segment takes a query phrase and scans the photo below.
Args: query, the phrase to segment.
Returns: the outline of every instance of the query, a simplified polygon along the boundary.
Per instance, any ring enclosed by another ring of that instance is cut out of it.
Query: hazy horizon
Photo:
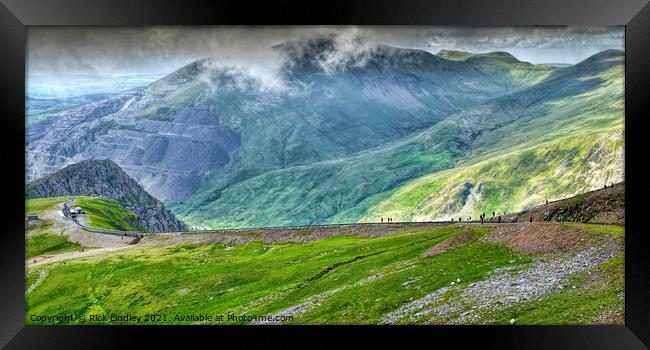
[[[422,50],[435,54],[443,49],[483,53],[497,51],[505,51],[522,61],[538,64],[575,64],[596,53],[609,49],[624,49],[624,28],[617,26],[589,27],[544,26],[538,27],[465,27],[431,26],[301,26],[245,27],[236,26],[220,27],[211,26],[191,27],[118,27],[29,27],[27,34],[27,73],[28,95],[57,97],[78,95],[90,79],[107,80],[126,77],[131,81],[133,77],[142,76],[141,84],[149,83],[201,58],[211,57],[216,64],[225,67],[233,67],[263,80],[277,80],[276,73],[284,58],[269,48],[284,42],[319,36],[333,36],[337,44],[337,54],[330,58],[335,60],[359,53],[380,44]],[[138,86],[122,81],[117,88],[108,83],[99,86],[100,92],[117,92]]]

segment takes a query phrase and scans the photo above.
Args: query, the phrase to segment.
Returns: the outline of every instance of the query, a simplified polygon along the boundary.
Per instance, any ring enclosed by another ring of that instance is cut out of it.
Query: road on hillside
[[[266,231],[294,229],[319,228],[353,227],[357,226],[362,227],[393,227],[397,225],[404,226],[444,225],[469,223],[476,224],[480,224],[480,221],[473,220],[469,221],[429,221],[407,222],[377,223],[354,223],[332,224],[299,225],[291,226],[276,226],[247,228],[229,229],[218,229],[185,231],[155,232],[142,232],[113,230],[96,228],[85,225],[81,223],[76,219],[71,217],[68,206],[73,200],[63,203],[63,215],[84,230],[91,232],[99,233],[122,236],[137,237],[170,234],[195,234],[218,233],[231,233],[257,231],[263,230]],[[509,217],[500,222],[486,220],[484,224],[501,224],[514,223],[513,217]]]

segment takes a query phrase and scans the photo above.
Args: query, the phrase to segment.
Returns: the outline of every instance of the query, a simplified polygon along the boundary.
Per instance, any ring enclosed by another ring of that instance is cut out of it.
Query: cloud
[[[198,59],[212,57],[211,62],[220,67],[231,67],[258,80],[268,87],[281,87],[281,82],[277,80],[277,70],[282,64],[282,58],[272,52],[271,47],[290,40],[299,40],[317,36],[334,36],[337,50],[327,51],[318,62],[326,72],[333,73],[347,62],[364,63],[370,49],[378,44],[423,49],[434,53],[443,48],[476,52],[507,51],[519,58],[533,62],[560,62],[575,63],[597,52],[610,48],[623,49],[624,31],[622,27],[450,27],[428,26],[269,26],[265,27],[219,26],[196,27],[28,27],[27,64],[28,76],[51,75],[60,77],[77,74],[111,75],[166,74]]]

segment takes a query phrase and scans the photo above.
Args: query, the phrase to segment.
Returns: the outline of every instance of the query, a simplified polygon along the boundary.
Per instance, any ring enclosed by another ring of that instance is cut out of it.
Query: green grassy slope
[[[148,231],[146,227],[141,227],[132,223],[137,222],[137,215],[130,210],[122,206],[113,200],[104,198],[86,197],[69,197],[75,200],[75,205],[81,206],[88,215],[88,225],[93,227],[118,230],[135,231]]]
[[[86,248],[75,242],[70,241],[63,233],[60,227],[55,226],[52,218],[47,216],[48,214],[57,217],[58,205],[59,205],[71,199],[65,197],[53,197],[49,198],[40,198],[27,200],[25,204],[26,210],[26,214],[33,213],[38,215],[39,220],[27,222],[26,226],[25,251],[25,257],[30,258],[47,254],[55,254],[78,250],[82,248]]]
[[[443,227],[410,228],[398,233],[377,238],[345,236],[336,236],[306,243],[272,243],[254,242],[240,245],[183,243],[170,246],[149,246],[72,260],[65,264],[53,264],[30,269],[26,278],[27,289],[42,271],[47,270],[47,277],[26,296],[26,322],[32,325],[31,315],[77,315],[72,324],[82,323],[78,317],[91,315],[158,314],[165,317],[161,324],[193,324],[175,317],[194,314],[271,315],[302,304],[292,322],[302,324],[373,324],[379,322],[383,316],[400,307],[454,282],[458,288],[464,288],[487,277],[491,271],[504,267],[527,267],[534,257],[481,239],[491,228],[452,225]],[[601,287],[611,288],[601,293],[603,302],[594,306],[605,305],[601,312],[622,307],[622,300],[608,298],[622,287],[622,270],[618,269],[619,264],[613,260],[608,264],[616,267],[607,271],[607,283],[588,285],[589,294],[556,294],[557,298],[570,299],[565,303],[552,304],[543,299],[540,305],[526,303],[515,309],[504,309],[502,314],[493,316],[498,322],[516,312],[517,318],[532,323],[537,319],[561,324],[575,322],[572,312],[564,312],[568,303],[587,307],[594,293],[600,293]],[[424,256],[424,252],[449,238],[472,232],[473,238],[465,244],[435,256]],[[216,323],[246,323],[237,320]],[[586,316],[579,322],[590,323]],[[125,322],[92,322],[117,324]]]
[[[331,322],[340,322],[347,319],[341,315],[348,308],[358,310],[358,315],[365,317],[355,322],[375,322],[382,313],[407,300],[413,294],[409,291],[385,293],[415,274],[439,270],[439,274],[429,274],[422,290],[415,292],[416,296],[445,285],[458,276],[464,276],[468,282],[482,277],[489,270],[506,265],[515,258],[518,264],[527,260],[519,259],[506,249],[480,242],[454,254],[443,255],[433,258],[419,257],[425,250],[449,237],[462,232],[462,228],[450,227],[441,229],[413,231],[381,238],[333,237],[305,244],[274,244],[252,243],[239,246],[182,244],[170,247],[145,248],[99,258],[91,258],[50,268],[48,279],[27,297],[28,315],[44,312],[59,314],[88,314],[92,312],[118,313],[159,313],[167,316],[169,323],[184,323],[172,321],[175,314],[201,313],[209,310],[214,313],[241,312],[261,315],[299,304],[304,298],[382,273],[392,273],[388,279],[360,287],[372,301],[358,298],[352,290],[345,292],[337,303],[346,303],[346,307],[335,307],[336,312],[327,311]],[[406,262],[418,265],[416,269],[399,272]],[[88,281],[87,288],[68,288],[81,280]],[[384,296],[384,302],[374,302],[376,296]],[[454,276],[446,275],[444,271],[455,270]],[[325,274],[326,268],[338,266]]]
[[[453,215],[475,215],[481,212],[504,212],[517,211],[550,200],[564,198],[601,187],[606,183],[623,181],[624,139],[623,65],[607,65],[623,58],[615,54],[611,58],[601,59],[602,69],[596,74],[589,74],[573,83],[593,84],[594,79],[598,82],[597,87],[576,95],[567,95],[562,90],[572,87],[563,86],[556,90],[555,76],[542,90],[551,91],[559,98],[547,100],[513,112],[504,107],[536,99],[537,91],[523,92],[514,97],[499,99],[482,110],[469,111],[450,118],[449,123],[464,123],[477,132],[469,156],[454,169],[418,179],[383,194],[380,203],[373,199],[361,203],[351,210],[340,214],[330,221],[339,222],[359,220],[374,221],[381,216],[391,216],[397,219],[448,219]],[[521,102],[511,103],[516,96]]]
[[[120,205],[115,201],[110,199],[104,198],[81,196],[67,196],[65,197],[33,198],[26,201],[26,213],[36,213],[40,217],[43,213],[56,210],[58,205],[70,200],[74,200],[73,206],[81,206],[87,214],[88,220],[88,225],[93,227],[120,230],[142,231],[147,229],[132,224],[137,217],[136,214]],[[42,225],[47,225],[47,220],[38,224]]]
[[[92,227],[121,230],[143,231],[145,228],[132,225],[130,219],[136,217],[134,213],[111,200],[102,198],[75,196],[67,197],[35,198],[26,201],[26,213],[36,213],[40,220],[26,222],[26,258],[29,258],[46,254],[55,254],[89,248],[69,240],[64,233],[64,228],[59,224],[55,224],[56,220],[61,219],[57,213],[59,205],[70,200],[75,200],[74,205],[80,206],[86,211],[88,219],[87,224]]]
[[[608,314],[609,321],[624,322],[624,265],[625,259],[623,253],[608,261],[590,269],[586,272],[574,274],[567,283],[568,286],[580,286],[581,288],[567,288],[559,293],[548,296],[532,301],[494,311],[482,316],[481,322],[506,325],[513,319],[522,324],[548,325],[567,324],[579,324],[592,323],[594,319],[599,319],[603,314],[603,310],[611,310]],[[606,323],[607,319],[600,322]],[[546,312],[550,309],[552,313]]]
[[[579,64],[554,71],[537,84],[451,116],[418,135],[349,157],[272,171],[220,188],[210,187],[219,181],[207,180],[190,201],[170,207],[186,222],[195,227],[238,227],[374,220],[385,211],[384,206],[398,206],[400,212],[421,210],[416,206],[430,193],[429,204],[444,204],[441,215],[454,212],[454,208],[462,205],[462,196],[446,193],[447,198],[436,198],[435,191],[445,180],[427,190],[421,179],[409,182],[422,176],[453,168],[458,168],[447,175],[478,185],[477,180],[461,174],[467,166],[511,154],[504,164],[488,164],[493,174],[503,174],[485,198],[476,208],[492,206],[500,200],[502,208],[522,208],[546,196],[561,198],[600,186],[605,179],[622,180],[623,120],[623,54],[619,51],[605,51]],[[562,166],[562,175],[578,182],[571,185],[557,174],[546,183],[531,179],[524,185],[525,172],[535,168],[538,180],[556,170]],[[405,195],[403,186],[417,188],[419,194]],[[556,189],[547,189],[553,180],[561,185]],[[584,145],[577,141],[581,138],[594,143]],[[568,162],[556,152],[560,152],[574,161]],[[529,149],[534,146],[539,148],[537,154]],[[430,217],[433,213],[423,212],[421,216]],[[588,158],[580,159],[575,155],[579,153]],[[400,198],[392,198],[398,191]]]
[[[56,210],[57,206],[58,205],[70,200],[66,197],[50,197],[48,198],[38,198],[26,200],[25,205],[26,210],[25,212],[26,216],[29,213],[41,214],[47,211]]]
[[[604,133],[595,133],[548,142],[526,149],[514,151],[502,156],[491,158],[472,165],[459,167],[415,180],[401,187],[385,199],[369,208],[360,221],[376,221],[378,217],[389,216],[399,221],[447,220],[451,217],[466,216],[478,217],[482,212],[512,213],[544,203],[546,199],[556,200],[602,187],[603,183],[622,181],[623,159],[623,141],[620,135]]]
[[[26,239],[26,246],[25,257],[29,258],[46,254],[53,254],[79,250],[83,247],[78,243],[70,241],[66,236],[59,234],[52,234],[44,233],[28,236]]]

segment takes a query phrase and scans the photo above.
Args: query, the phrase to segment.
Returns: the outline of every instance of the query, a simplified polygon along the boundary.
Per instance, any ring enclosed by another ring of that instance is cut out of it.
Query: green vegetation
[[[26,249],[25,253],[27,258],[48,254],[53,254],[76,250],[80,250],[82,246],[75,242],[71,242],[65,235],[59,234],[37,234],[26,237]]]
[[[567,222],[569,223],[565,223],[565,224],[579,229],[585,231],[606,234],[616,236],[624,236],[625,232],[625,226],[614,225],[594,224]]]
[[[101,310],[106,313],[159,313],[167,316],[167,323],[185,323],[173,320],[176,314],[223,313],[264,315],[297,305],[314,296],[329,291],[333,293],[320,307],[295,322],[314,323],[375,323],[382,314],[413,297],[418,297],[462,277],[464,284],[480,279],[488,272],[499,267],[527,262],[527,258],[518,256],[502,246],[475,241],[451,253],[428,257],[422,255],[428,248],[464,231],[462,227],[452,226],[432,229],[411,229],[398,234],[377,238],[338,236],[307,243],[265,244],[260,242],[232,246],[227,244],[180,244],[173,246],[146,247],[78,259],[67,264],[35,268],[30,274],[48,267],[48,278],[27,297],[27,316],[40,313],[85,315]],[[418,288],[405,288],[402,283],[419,277]],[[362,317],[356,320],[345,317],[346,312]],[[84,281],[84,288],[77,288],[79,281]],[[486,230],[479,229],[477,233],[482,234]]]
[[[292,307],[293,318],[284,322],[300,324],[377,324],[386,314],[453,283],[456,287],[434,302],[437,306],[454,297],[453,293],[488,277],[491,272],[506,267],[525,269],[533,263],[535,257],[515,252],[504,246],[481,239],[492,228],[472,226],[449,225],[436,227],[410,228],[394,234],[375,238],[356,236],[334,236],[306,243],[266,243],[259,241],[238,245],[227,243],[205,244],[188,243],[140,247],[70,260],[65,264],[51,264],[30,268],[26,277],[27,289],[47,269],[47,275],[26,297],[26,319],[29,324],[36,324],[29,316],[38,314],[87,316],[92,315],[159,314],[164,316],[163,324],[195,324],[175,317],[193,315],[274,315]],[[512,305],[499,309],[481,310],[478,322],[506,324],[513,317],[518,324],[561,324],[590,323],[609,314],[622,315],[624,258],[622,254],[586,271],[569,276],[563,283],[563,290],[539,299]],[[460,234],[473,233],[473,238],[466,243],[432,256],[424,254],[429,249]],[[203,323],[247,323],[243,320],[223,320]],[[110,320],[88,322],[118,324],[130,322]],[[601,230],[593,225],[586,225],[588,231]],[[258,236],[263,233],[255,231],[251,236]],[[61,323],[81,323],[77,320]]]
[[[137,216],[112,200],[100,198],[76,196],[68,197],[37,198],[26,200],[26,213],[37,213],[39,220],[28,222],[26,228],[26,258],[29,258],[46,254],[54,254],[90,248],[71,241],[63,233],[65,228],[54,222],[59,218],[58,211],[60,205],[70,200],[74,200],[74,205],[80,206],[86,211],[88,218],[88,225],[94,227],[121,230],[144,230],[130,222],[137,222]]]
[[[94,227],[108,229],[132,231],[148,231],[143,227],[137,226],[137,215],[122,206],[113,200],[104,198],[84,197],[69,197],[75,200],[75,205],[81,206],[88,216],[88,225]]]
[[[477,216],[482,212],[512,213],[541,204],[547,199],[556,199],[588,191],[594,188],[600,188],[605,179],[615,177],[622,168],[623,155],[620,151],[623,147],[621,138],[614,135],[594,133],[541,144],[530,148],[516,151],[471,165],[458,167],[451,170],[433,174],[413,181],[392,192],[390,196],[369,208],[360,221],[374,221],[381,216],[389,216],[399,220],[408,221],[437,220],[460,216]],[[565,172],[568,163],[572,167],[572,172]],[[594,164],[599,164],[599,168],[594,168]]]
[[[415,220],[440,219],[463,215],[474,216],[480,211],[502,213],[539,205],[547,199],[554,200],[599,188],[607,181],[623,181],[624,117],[623,53],[607,50],[579,64],[560,69],[553,69],[515,62],[506,54],[475,55],[464,62],[492,68],[513,86],[511,93],[447,116],[424,131],[356,153],[323,155],[320,151],[330,150],[326,144],[311,144],[325,160],[306,159],[294,166],[282,155],[281,169],[277,169],[278,156],[268,154],[267,148],[275,152],[286,149],[280,141],[272,147],[248,149],[245,142],[236,155],[238,165],[257,164],[261,169],[230,169],[205,176],[198,190],[186,202],[169,205],[171,209],[190,226],[214,228],[375,221],[381,216]],[[244,140],[254,134],[262,140],[280,135],[288,116],[267,116],[274,124],[263,129],[242,130]],[[310,140],[321,140],[308,134],[300,134]],[[293,142],[299,135],[290,135]]]
[[[112,199],[81,196],[68,196],[64,197],[38,198],[26,200],[26,213],[36,213],[40,217],[47,212],[58,210],[57,206],[67,201],[72,200],[76,201],[70,206],[80,206],[86,212],[88,219],[87,225],[94,227],[108,229],[134,231],[148,231],[143,227],[137,226],[138,217],[130,210],[125,208]],[[41,231],[45,228],[51,226],[51,220],[39,220],[40,222],[28,228]]]
[[[585,272],[573,275],[565,285],[562,292],[529,302],[518,304],[484,315],[482,322],[500,324],[508,324],[511,319],[515,319],[518,324],[587,324],[598,322],[600,317],[610,316],[612,321],[618,324],[623,324],[624,286],[624,254],[620,254],[614,258]],[[572,288],[577,285],[581,288]]]
[[[67,197],[51,197],[49,198],[37,198],[26,200],[26,211],[25,216],[29,213],[35,213],[38,215],[42,215],[45,211],[55,210],[57,205],[62,204],[70,199]]]

